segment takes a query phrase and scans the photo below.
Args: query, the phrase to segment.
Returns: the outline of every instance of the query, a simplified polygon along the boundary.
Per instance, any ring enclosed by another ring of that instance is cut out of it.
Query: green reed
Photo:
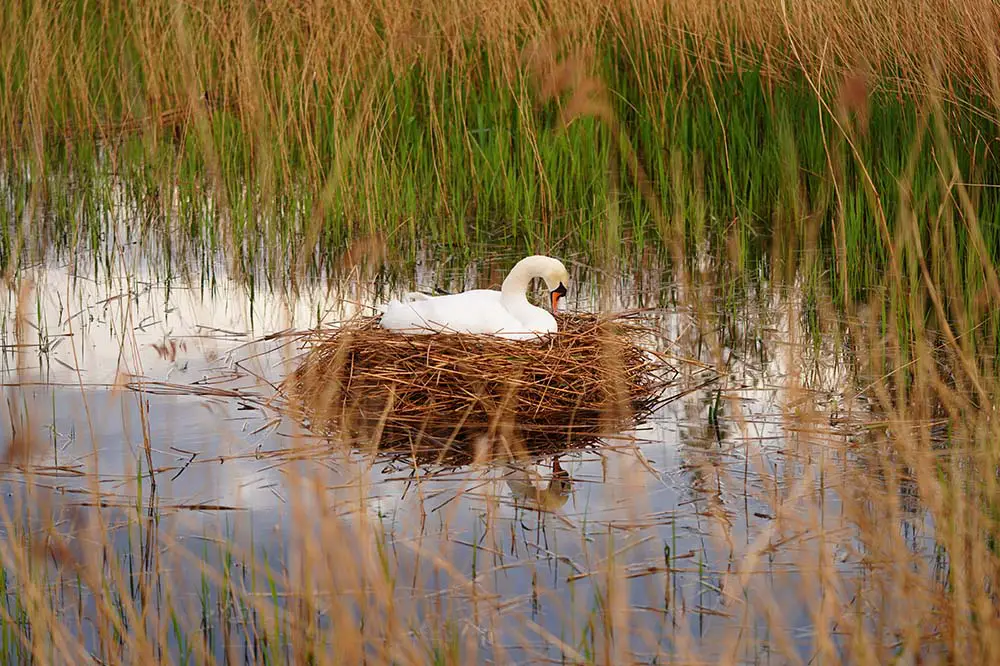
[[[533,68],[527,35],[506,43],[471,33],[453,41],[445,53],[436,41],[422,55],[406,58],[389,40],[385,59],[327,46],[314,53],[311,17],[304,28],[281,11],[211,9],[207,17],[233,22],[228,29],[200,15],[154,4],[142,10],[111,7],[91,13],[80,3],[65,15],[50,15],[39,5],[3,16],[21,40],[6,48],[6,97],[0,99],[0,126],[8,136],[0,264],[15,267],[21,251],[85,245],[101,251],[102,239],[121,233],[107,214],[120,189],[132,212],[119,221],[126,237],[156,240],[166,263],[190,263],[192,253],[224,253],[245,273],[275,270],[294,255],[328,259],[356,238],[380,234],[398,249],[424,242],[460,248],[473,241],[544,250],[559,245],[593,251],[601,246],[627,252],[664,241],[693,246],[734,236],[742,265],[750,266],[774,244],[811,245],[842,256],[840,266],[857,295],[886,268],[900,200],[897,183],[908,171],[912,203],[926,231],[949,194],[940,187],[938,155],[926,149],[908,166],[913,146],[924,140],[928,109],[919,94],[902,94],[887,70],[853,109],[840,98],[836,79],[788,66],[778,75],[767,49],[747,50],[724,40],[712,50],[694,36],[678,40],[665,28],[643,32],[627,14],[597,19],[590,43],[572,36],[546,56],[569,75]],[[997,174],[988,138],[997,131],[979,87],[955,87],[943,114],[960,172],[976,183],[995,182]],[[976,192],[981,230],[993,257],[998,253],[996,190],[980,187]],[[368,38],[388,40],[384,16]],[[636,167],[648,176],[652,192],[641,192]],[[49,79],[44,91],[34,78],[42,73]]]

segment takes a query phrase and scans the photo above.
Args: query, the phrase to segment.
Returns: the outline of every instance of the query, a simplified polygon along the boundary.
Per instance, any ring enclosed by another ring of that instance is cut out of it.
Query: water
[[[501,464],[454,467],[420,465],[324,441],[246,397],[267,396],[293,366],[298,349],[272,334],[367,313],[392,294],[413,289],[495,287],[516,257],[496,255],[469,262],[426,255],[386,272],[361,260],[351,270],[283,292],[253,291],[218,271],[212,280],[157,280],[137,263],[95,276],[79,262],[50,262],[27,271],[5,300],[2,427],[7,447],[5,532],[14,539],[22,517],[35,535],[60,534],[73,556],[49,552],[41,560],[70,635],[81,636],[87,651],[100,652],[96,604],[66,561],[86,562],[102,549],[121,587],[136,608],[151,608],[150,634],[173,608],[186,618],[186,630],[165,632],[158,645],[174,658],[258,661],[267,624],[255,603],[293,610],[287,592],[312,590],[315,625],[331,632],[352,623],[377,628],[386,613],[405,619],[412,633],[455,643],[471,661],[616,660],[616,654],[645,662],[666,654],[751,663],[810,661],[820,648],[817,636],[833,636],[862,603],[881,608],[867,630],[883,632],[907,609],[895,607],[861,541],[851,486],[866,476],[865,425],[873,419],[836,321],[809,324],[801,285],[775,285],[756,275],[738,290],[717,282],[709,261],[686,281],[664,266],[600,270],[569,261],[573,284],[567,305],[570,310],[607,311],[645,307],[663,334],[659,345],[677,357],[682,377],[667,392],[679,395],[640,427],[595,449],[562,452],[557,473],[551,456],[524,468]],[[894,525],[915,552],[932,555],[932,526],[915,505]],[[371,590],[372,561],[392,571],[390,592]],[[6,587],[11,615],[24,602]],[[833,575],[854,588],[822,584]],[[294,658],[294,645],[283,645],[278,653]],[[323,561],[328,569],[301,570]]]

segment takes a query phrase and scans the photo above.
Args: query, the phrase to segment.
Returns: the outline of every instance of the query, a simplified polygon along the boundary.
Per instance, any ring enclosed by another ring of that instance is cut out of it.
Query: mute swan
[[[521,340],[532,339],[557,330],[557,324],[552,314],[527,302],[526,293],[530,281],[536,277],[544,279],[550,292],[552,311],[556,311],[559,299],[566,294],[566,285],[569,280],[567,270],[561,262],[550,257],[535,254],[519,261],[509,273],[503,283],[500,291],[479,289],[450,295],[414,297],[411,292],[404,301],[394,299],[389,302],[380,321],[382,328],[409,334],[426,334],[440,332],[491,334],[510,339]]]

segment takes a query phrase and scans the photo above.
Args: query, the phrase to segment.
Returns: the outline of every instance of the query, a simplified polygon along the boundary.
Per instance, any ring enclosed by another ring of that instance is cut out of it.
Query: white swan
[[[480,289],[449,295],[432,297],[422,295],[418,299],[409,293],[405,301],[394,299],[388,303],[380,321],[382,328],[409,334],[423,334],[445,332],[489,334],[516,340],[532,339],[557,330],[555,318],[547,311],[528,302],[526,292],[530,281],[537,277],[544,280],[550,292],[552,311],[556,311],[560,298],[566,294],[566,285],[569,280],[567,270],[561,262],[550,257],[535,254],[519,261],[505,278],[500,291]]]

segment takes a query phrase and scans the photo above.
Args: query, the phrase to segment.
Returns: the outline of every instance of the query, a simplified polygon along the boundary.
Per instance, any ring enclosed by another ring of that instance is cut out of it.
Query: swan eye
[[[559,297],[563,297],[567,295],[567,290],[564,284],[560,282],[558,287],[551,292]]]

